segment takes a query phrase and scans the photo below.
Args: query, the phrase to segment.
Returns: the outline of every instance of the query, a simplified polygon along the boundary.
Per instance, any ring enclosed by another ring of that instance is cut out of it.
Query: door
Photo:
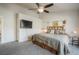
[[[3,20],[1,16],[0,19],[0,44],[3,38]]]

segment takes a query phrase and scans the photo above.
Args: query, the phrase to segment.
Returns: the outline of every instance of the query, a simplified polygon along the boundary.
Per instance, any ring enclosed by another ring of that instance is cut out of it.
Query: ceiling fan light
[[[38,7],[38,12],[42,13],[44,10],[43,6],[42,8],[41,6],[39,9]]]

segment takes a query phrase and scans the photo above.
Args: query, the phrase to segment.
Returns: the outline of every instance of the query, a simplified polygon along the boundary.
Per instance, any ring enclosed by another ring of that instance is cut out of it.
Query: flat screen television
[[[20,28],[32,28],[32,21],[30,21],[22,19],[20,22]]]

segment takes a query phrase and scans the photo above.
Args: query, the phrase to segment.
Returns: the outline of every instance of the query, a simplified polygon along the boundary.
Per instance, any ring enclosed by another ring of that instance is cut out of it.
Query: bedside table
[[[79,46],[79,37],[77,36],[73,36],[71,37],[72,39],[72,45],[76,45]]]

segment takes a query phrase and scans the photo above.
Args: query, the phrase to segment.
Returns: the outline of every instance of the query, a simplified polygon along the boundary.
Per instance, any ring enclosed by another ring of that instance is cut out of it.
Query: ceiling
[[[72,10],[78,10],[79,8],[79,3],[54,3],[54,6],[47,8],[47,10],[49,10],[51,12],[63,11]],[[18,5],[22,6],[23,7],[28,9],[33,8],[37,8],[36,4],[34,3],[19,3]],[[50,3],[40,3],[41,6],[45,6],[46,5]]]

